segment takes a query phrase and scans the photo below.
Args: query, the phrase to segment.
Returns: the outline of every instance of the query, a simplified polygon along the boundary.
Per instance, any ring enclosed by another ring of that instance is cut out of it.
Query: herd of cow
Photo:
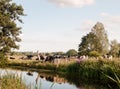
[[[68,60],[71,58],[69,56],[57,55],[45,55],[38,53],[40,54],[34,55],[26,55],[27,58],[25,58],[26,59],[32,60],[33,58],[36,60],[43,62],[49,62],[54,63],[55,60],[65,59]],[[24,59],[24,58],[22,58],[20,59]],[[34,57],[35,57],[36,58],[34,58]]]
[[[38,55],[26,55],[26,57],[23,56],[18,59],[25,59],[34,60],[32,59],[37,60],[43,62],[48,62],[46,61],[53,63],[55,63],[57,59],[57,64],[58,62],[59,64],[62,60],[60,59],[64,59],[66,61],[63,61],[69,63],[67,62],[71,60],[71,57],[70,57],[70,56],[56,55],[46,55],[39,53],[36,54]],[[84,60],[89,59],[88,56],[82,55],[84,56],[76,56],[72,57],[73,58],[75,59],[77,63],[79,63]],[[107,59],[112,59],[112,56],[110,55],[102,55],[104,56],[100,56],[99,58],[104,59],[104,58]],[[10,59],[16,59],[16,58],[11,56]],[[99,57],[94,57],[94,59],[99,59],[97,58]]]

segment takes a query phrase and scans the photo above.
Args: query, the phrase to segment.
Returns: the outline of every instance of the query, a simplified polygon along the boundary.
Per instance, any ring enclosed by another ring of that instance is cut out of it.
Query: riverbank
[[[46,71],[59,72],[64,72],[65,74],[67,66],[71,63],[67,64],[59,64],[59,65],[52,63],[46,62],[42,62],[34,60],[10,60],[9,62],[8,60],[7,67],[16,68],[23,69],[27,70],[26,69],[34,70],[38,71],[36,70],[41,71],[39,70]]]
[[[102,59],[96,60],[91,59],[80,62],[80,64],[75,64],[77,63],[70,64],[67,68],[67,74],[71,73],[73,75],[69,76],[68,80],[69,79],[72,79],[72,77],[76,78],[77,81],[82,78],[83,79],[86,81],[87,79],[87,81],[90,80],[90,82],[98,83],[99,84],[104,85],[108,85],[112,87],[115,87],[115,89],[119,89],[120,88],[119,85],[120,87],[120,59],[117,59],[117,58],[113,60]],[[117,88],[118,86],[119,88]]]
[[[21,77],[14,74],[6,74],[2,76],[1,74],[0,79],[0,89],[29,89],[29,87],[25,85],[26,84],[22,81]]]
[[[112,60],[104,59],[98,59],[100,60],[91,59],[85,60],[80,62],[79,64],[75,62],[75,61],[68,64],[61,64],[57,65],[52,63],[46,62],[47,63],[42,63],[38,61],[26,60],[19,61],[17,60],[12,60],[8,62],[7,66],[13,68],[20,68],[35,70],[42,71],[40,70],[48,71],[52,71],[54,73],[62,73],[67,75],[69,79],[76,78],[76,80],[78,80],[82,78],[88,80],[92,80],[92,82],[94,82],[106,85],[106,84],[115,85],[116,87],[116,84],[111,80],[107,77],[105,76],[107,75],[113,78],[115,78],[115,76],[113,72],[114,71],[118,77],[119,79],[120,77],[120,59],[116,59],[118,58]]]

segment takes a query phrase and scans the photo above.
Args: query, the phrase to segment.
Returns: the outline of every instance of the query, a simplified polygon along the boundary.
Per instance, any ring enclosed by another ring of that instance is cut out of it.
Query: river
[[[38,87],[38,89],[108,89],[106,88],[101,85],[88,84],[82,83],[82,79],[81,81],[77,81],[77,80],[78,79],[72,80],[68,78],[70,77],[65,77],[61,75],[55,73],[45,72],[40,72],[42,71],[38,72],[32,71],[33,72],[29,71],[25,71],[12,69],[0,69],[0,74],[3,75],[7,73],[8,74],[17,74],[17,75],[22,77],[23,82],[27,85],[31,87],[31,89],[35,89],[35,87]],[[74,79],[73,77],[72,79]],[[76,83],[77,82],[77,85]]]

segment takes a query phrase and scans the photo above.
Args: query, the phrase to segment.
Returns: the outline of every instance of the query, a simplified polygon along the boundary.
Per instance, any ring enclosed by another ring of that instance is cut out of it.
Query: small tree
[[[75,49],[71,49],[67,51],[66,54],[68,56],[77,56],[78,53],[77,52]]]

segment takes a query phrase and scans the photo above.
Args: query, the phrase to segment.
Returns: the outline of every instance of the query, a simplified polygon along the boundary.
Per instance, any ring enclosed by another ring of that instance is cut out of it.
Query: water
[[[31,89],[35,89],[35,87],[38,87],[38,89],[107,89],[100,85],[93,85],[81,83],[82,79],[80,82],[76,79],[72,81],[73,80],[69,79],[69,77],[67,78],[57,74],[40,72],[39,73],[37,72],[33,72],[25,71],[10,69],[0,69],[0,74],[3,75],[6,73],[8,74],[9,73],[16,74],[22,77],[22,79],[25,83],[27,85],[31,87]],[[77,81],[77,85],[76,83]]]

